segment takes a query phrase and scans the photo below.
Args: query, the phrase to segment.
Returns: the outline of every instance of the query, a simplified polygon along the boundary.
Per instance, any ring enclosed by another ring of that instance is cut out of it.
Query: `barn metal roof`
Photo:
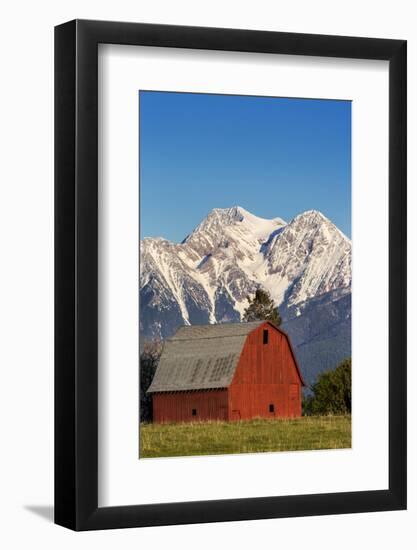
[[[266,321],[258,321],[246,323],[233,323],[198,326],[182,326],[171,339],[166,340],[158,367],[148,392],[177,391],[224,388],[230,385],[242,351],[247,335]]]

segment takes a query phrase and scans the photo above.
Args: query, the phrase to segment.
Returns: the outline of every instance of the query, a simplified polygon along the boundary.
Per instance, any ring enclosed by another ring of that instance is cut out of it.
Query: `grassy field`
[[[233,422],[211,422],[172,424],[142,424],[140,428],[140,458],[227,454],[284,451],[351,448],[351,416],[322,416],[320,417],[305,417],[294,419],[257,419],[249,421]]]

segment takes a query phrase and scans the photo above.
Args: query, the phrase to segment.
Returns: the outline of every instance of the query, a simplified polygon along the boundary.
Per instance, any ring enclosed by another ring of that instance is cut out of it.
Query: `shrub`
[[[321,374],[311,388],[313,394],[305,397],[303,401],[303,415],[342,415],[351,413],[351,359],[349,358],[340,363],[335,370],[326,372]]]
[[[157,368],[162,350],[162,343],[158,340],[154,340],[145,342],[143,350],[140,356],[140,422],[148,422],[152,421],[152,399],[151,395],[146,393],[151,384]]]

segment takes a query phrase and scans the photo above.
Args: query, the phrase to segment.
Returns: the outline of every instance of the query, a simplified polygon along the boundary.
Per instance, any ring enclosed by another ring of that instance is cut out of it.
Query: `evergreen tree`
[[[270,294],[266,291],[258,288],[253,298],[248,297],[249,305],[245,310],[243,316],[243,321],[248,322],[262,320],[269,321],[279,327],[282,321],[277,306],[276,308]]]

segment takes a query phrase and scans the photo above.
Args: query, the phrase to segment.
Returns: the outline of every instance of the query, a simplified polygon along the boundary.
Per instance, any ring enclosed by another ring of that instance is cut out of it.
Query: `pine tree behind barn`
[[[153,396],[153,422],[180,422],[214,420],[235,420],[256,418],[293,417],[301,416],[301,388],[304,384],[289,338],[285,333],[270,322],[258,321],[245,323],[181,327],[174,336],[166,341],[156,373],[148,392]]]

